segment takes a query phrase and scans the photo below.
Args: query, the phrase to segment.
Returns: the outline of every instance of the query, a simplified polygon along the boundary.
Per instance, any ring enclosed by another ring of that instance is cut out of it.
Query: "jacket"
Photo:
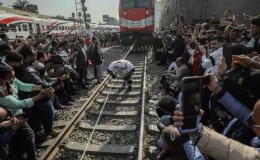
[[[87,54],[86,57],[84,53],[82,50],[81,46],[77,45],[76,44],[75,51],[76,49],[78,53],[77,57],[76,64],[77,69],[84,69],[86,66],[87,64],[86,61],[87,63],[86,58]],[[86,52],[85,52],[86,54],[88,53]]]
[[[95,46],[95,44],[94,43],[90,43],[88,50],[87,51],[88,57],[91,61],[93,58],[93,53]]]
[[[170,74],[170,77],[173,82],[174,80],[173,85],[175,86],[179,89],[181,88],[182,80],[183,78],[189,76],[189,71],[188,67],[184,64],[182,65],[178,68],[172,72],[174,74]]]
[[[189,160],[205,160],[204,156],[203,156],[197,147],[193,145],[192,141],[186,141],[188,142],[184,143],[184,148],[187,156]]]
[[[229,93],[222,90],[219,95],[216,96],[219,98],[219,102],[237,119],[239,120],[237,121],[242,123],[241,124],[237,126],[231,135],[232,139],[236,140],[244,144],[249,145],[250,145],[251,141],[256,135],[252,130],[252,129],[247,126],[247,121],[249,117],[252,113],[252,111],[244,105],[242,104],[235,98],[230,94]]]
[[[206,75],[206,74],[211,73],[215,75],[216,76],[218,76],[218,65],[220,62],[220,58],[223,57],[223,47],[220,48],[209,55],[209,56],[207,59],[205,55],[202,56],[202,67],[207,70],[203,73]]]
[[[42,85],[42,88],[48,88],[53,86],[45,80],[41,75],[34,67],[30,65],[24,64],[23,66],[23,70],[22,72],[23,74],[20,80],[24,83],[27,83],[37,85]],[[21,99],[30,98],[35,96],[39,94],[39,91],[35,91],[30,93],[24,92],[19,92],[19,96]],[[44,101],[49,100],[49,97],[46,97],[36,103]]]
[[[163,43],[161,38],[157,37],[158,38],[154,38],[153,41],[153,48],[156,53],[157,51],[157,49],[162,49],[163,47]]]
[[[93,64],[96,65],[101,65],[103,62],[103,54],[100,49],[97,50],[96,48],[93,52]]]
[[[176,59],[183,56],[185,48],[185,41],[183,37],[181,36],[179,37],[177,37],[174,42],[174,50],[173,48],[174,52],[174,56],[173,60],[176,61]]]
[[[202,150],[206,153],[212,157],[217,160],[259,160],[260,158],[259,152],[255,149],[255,148],[244,145],[238,142],[228,138],[206,127],[203,127],[204,130],[200,139],[197,144],[197,147],[201,150]]]

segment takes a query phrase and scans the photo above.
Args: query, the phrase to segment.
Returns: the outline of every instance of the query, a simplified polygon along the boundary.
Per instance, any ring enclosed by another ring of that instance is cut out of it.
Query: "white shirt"
[[[168,69],[169,70],[173,70],[177,68],[176,62],[172,62]]]
[[[83,53],[85,57],[85,63],[87,61],[87,57],[85,48],[83,47],[81,47]]]
[[[205,55],[202,56],[202,67],[207,70],[205,71],[204,75],[205,75],[209,73],[211,73],[215,75],[216,76],[218,76],[218,66],[220,62],[220,58],[223,57],[223,47],[222,47],[217,50],[211,53],[209,56],[213,57],[215,61],[215,65],[213,67],[213,65],[210,58],[207,58],[207,60]]]
[[[68,61],[69,59],[67,52],[64,50],[62,50],[60,54],[59,54],[62,58],[64,61]]]
[[[126,60],[122,59],[122,60],[112,62],[109,66],[108,69],[113,72],[114,70],[119,76],[124,77],[130,70],[134,69],[134,67],[132,63]],[[121,65],[120,67],[117,65]]]

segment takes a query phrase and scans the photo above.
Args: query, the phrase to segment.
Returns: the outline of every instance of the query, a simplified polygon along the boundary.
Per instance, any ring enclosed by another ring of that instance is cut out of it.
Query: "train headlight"
[[[146,10],[146,14],[149,14],[150,13],[149,10]]]
[[[127,12],[125,11],[122,13],[125,15],[127,15]]]

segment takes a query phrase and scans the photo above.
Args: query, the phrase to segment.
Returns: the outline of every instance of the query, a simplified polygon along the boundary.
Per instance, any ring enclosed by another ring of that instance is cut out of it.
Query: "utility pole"
[[[83,13],[85,25],[87,30],[88,27],[87,22],[86,11],[85,4],[85,0],[81,0]]]

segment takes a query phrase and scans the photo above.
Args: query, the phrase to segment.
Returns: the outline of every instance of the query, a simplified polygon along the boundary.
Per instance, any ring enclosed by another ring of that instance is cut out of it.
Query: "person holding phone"
[[[237,159],[240,160],[259,159],[260,157],[259,153],[256,148],[250,147],[246,146],[248,145],[241,144],[222,135],[221,135],[210,129],[201,125],[195,129],[197,130],[190,131],[191,138],[194,144],[197,144],[197,146],[215,159],[220,160],[224,159],[229,160]],[[260,109],[260,101],[258,100],[254,105],[253,113],[250,110],[231,95],[219,86],[217,79],[216,79],[213,74],[209,75],[210,79],[210,83],[208,87],[218,98],[220,103],[228,109],[232,114],[234,116],[240,121],[254,131],[257,136],[260,136],[260,131],[259,127],[260,121],[259,117]],[[176,127],[181,127],[185,124],[183,115],[185,115],[181,110],[180,112],[177,106],[177,111],[174,112],[173,120]],[[259,149],[259,142],[259,138],[257,143],[254,141],[251,142],[251,145]],[[201,117],[203,115],[203,111],[201,109],[200,113]],[[222,150],[215,150],[219,148],[222,148]],[[253,140],[255,140],[259,137],[255,137],[257,138]]]
[[[220,62],[220,58],[223,57],[223,42],[221,37],[219,36],[214,36],[211,40],[211,47],[213,50],[213,51],[208,57],[205,55],[202,56],[202,66],[206,71],[205,70],[204,75],[206,75],[210,73],[213,73],[216,77],[218,74],[218,65]]]
[[[0,107],[0,154],[0,159],[4,159],[8,157],[8,158],[12,159],[12,155],[10,155],[9,145],[10,145],[9,141],[10,141],[13,147],[12,151],[14,151],[14,153],[18,158],[20,155],[20,153],[25,152],[27,153],[28,159],[34,159],[35,157],[34,137],[33,132],[29,126],[26,121],[29,119],[25,119],[22,117],[13,116],[11,111]],[[22,134],[22,130],[27,130],[27,134]],[[17,144],[24,144],[23,148],[22,146]]]

